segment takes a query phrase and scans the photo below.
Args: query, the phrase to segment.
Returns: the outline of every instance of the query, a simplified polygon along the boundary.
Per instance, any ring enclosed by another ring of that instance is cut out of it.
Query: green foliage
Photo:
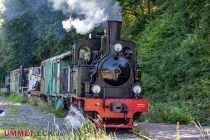
[[[170,122],[176,123],[175,121],[181,119],[180,123],[187,123],[186,119],[191,117],[186,115],[184,112],[190,113],[194,119],[198,120],[204,124],[208,122],[210,110],[209,111],[210,103],[210,88],[209,84],[210,78],[210,43],[209,45],[210,24],[206,18],[209,17],[210,6],[207,0],[202,3],[198,3],[194,1],[181,0],[183,1],[167,1],[160,3],[159,7],[166,6],[164,13],[160,13],[156,18],[148,21],[143,32],[139,33],[139,36],[135,37],[139,47],[138,51],[140,55],[139,59],[143,69],[143,89],[146,97],[149,97],[150,102],[160,103],[165,103],[166,109],[172,110],[173,113],[169,116],[161,109],[165,106],[160,107],[160,113],[162,120],[160,121],[168,120]],[[166,107],[170,105],[170,108]],[[155,117],[158,114],[154,114]]]
[[[178,122],[182,124],[188,124],[192,123],[192,118],[190,114],[186,112],[181,110],[182,109],[176,108],[172,108],[169,114],[168,118],[168,122],[176,124]]]
[[[15,93],[1,93],[0,95],[4,97],[8,100],[12,102],[22,103],[26,103],[27,101],[27,96],[20,94],[22,95]]]
[[[4,13],[0,15],[4,20],[0,19],[0,60],[0,87],[4,86],[4,77],[9,74],[11,70],[18,68],[22,65],[26,67],[39,66],[42,61],[48,58],[61,53],[69,50],[71,45],[81,36],[72,31],[68,33],[64,30],[62,26],[62,21],[67,17],[60,11],[55,11],[51,5],[48,0],[38,0],[34,1],[24,0],[9,0],[5,1],[5,5],[6,9]]]
[[[123,15],[123,32],[122,36],[127,39],[134,39],[145,27],[146,22],[147,24],[147,20],[153,17],[157,11],[157,7],[154,0],[146,0],[142,1],[138,0],[118,0],[120,3],[122,7]]]
[[[178,122],[182,124],[191,124],[193,121],[193,119],[190,113],[187,111],[183,109],[170,105],[167,103],[151,103],[149,108],[149,112],[144,114],[143,115],[144,121],[151,122],[165,123],[169,123],[176,124]]]

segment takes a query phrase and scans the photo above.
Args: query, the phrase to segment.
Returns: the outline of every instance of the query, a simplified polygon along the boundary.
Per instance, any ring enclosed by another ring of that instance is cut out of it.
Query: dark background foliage
[[[123,11],[123,27],[122,38],[135,42],[138,53],[138,60],[142,67],[143,75],[143,90],[144,96],[149,98],[150,102],[150,112],[144,115],[144,121],[174,123],[178,121],[182,123],[190,123],[194,120],[197,120],[204,124],[209,124],[210,120],[210,19],[210,4],[209,0],[204,0],[201,2],[197,0],[130,0],[119,0]],[[52,7],[47,0],[39,0],[35,1],[23,0],[8,0],[6,3],[6,11],[1,16],[0,41],[1,39],[0,50],[0,85],[3,85],[5,75],[8,75],[11,70],[17,68],[22,65],[28,66],[39,65],[42,60],[63,52],[68,51],[75,41],[85,37],[75,33],[75,30],[67,33],[62,27],[62,20],[66,19],[66,15],[63,15],[62,12],[54,11]]]

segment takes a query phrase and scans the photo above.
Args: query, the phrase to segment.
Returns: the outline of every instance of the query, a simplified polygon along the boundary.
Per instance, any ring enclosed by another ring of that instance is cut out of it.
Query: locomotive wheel
[[[138,112],[134,114],[133,119],[135,121],[139,121],[141,117],[142,112],[141,114],[141,112]]]
[[[94,119],[94,112],[85,112],[86,119],[87,118],[91,120]]]
[[[102,120],[98,114],[97,112],[85,112],[85,115],[87,119],[88,119],[97,125],[99,125],[100,126],[102,122]]]
[[[91,120],[96,119],[97,119],[98,113],[96,112],[85,112],[85,116]]]
[[[67,99],[64,99],[63,104],[63,108],[67,110],[70,108],[69,101],[68,103]]]

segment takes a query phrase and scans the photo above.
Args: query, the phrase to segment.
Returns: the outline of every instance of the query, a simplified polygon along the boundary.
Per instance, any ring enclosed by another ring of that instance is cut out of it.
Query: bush
[[[145,114],[145,118],[147,118],[149,122],[154,122],[163,123],[167,123],[168,117],[168,113],[170,110],[170,109],[166,104],[160,103],[156,103],[158,104],[150,104],[149,108],[149,112]]]
[[[141,32],[135,40],[138,40],[138,45],[139,59],[142,66],[143,77],[142,78],[143,83],[142,85],[145,96],[149,98],[153,105],[152,113],[154,113],[153,120],[176,123],[175,121],[180,120],[184,123],[189,122],[191,116],[202,124],[207,124],[209,120],[210,93],[209,95],[210,88],[209,84],[210,76],[209,68],[210,64],[210,52],[209,35],[210,23],[206,17],[209,17],[210,5],[208,4],[208,0],[204,0],[202,4],[195,1],[187,1],[182,0],[178,1],[172,0],[167,0],[163,3],[168,4],[164,12],[157,16],[145,25],[145,29]],[[167,113],[163,110],[170,110],[172,114]],[[183,117],[185,115],[189,116],[189,120]],[[187,8],[181,5],[187,4]],[[170,120],[163,120],[166,118],[170,118]],[[178,104],[174,102],[179,102]]]
[[[43,100],[39,99],[41,98],[35,97],[30,97],[29,100],[29,104],[30,104],[36,108],[37,109],[43,112],[52,113],[57,117],[65,117],[67,114],[67,110],[63,109],[64,108],[60,108],[57,110],[55,109],[53,105],[51,105]]]
[[[192,123],[193,120],[191,115],[189,113],[182,110],[178,108],[174,107],[172,107],[169,113],[168,118],[167,118],[169,123],[177,124],[175,123],[179,122],[181,124],[188,124]]]
[[[3,96],[8,100],[14,102],[23,103],[27,103],[28,100],[27,95],[25,95],[17,93],[4,93]]]
[[[33,97],[30,97],[28,101],[30,102],[28,103],[34,106],[38,106],[41,102],[41,100],[39,98],[35,97],[31,96]]]
[[[189,112],[187,111],[185,111],[180,108],[176,107],[179,104],[175,105],[171,105],[167,103],[151,103],[149,107],[149,112],[144,114],[143,115],[143,121],[153,122],[164,123],[171,123],[176,124],[178,121],[181,124],[188,124],[192,123],[193,119],[193,118]]]

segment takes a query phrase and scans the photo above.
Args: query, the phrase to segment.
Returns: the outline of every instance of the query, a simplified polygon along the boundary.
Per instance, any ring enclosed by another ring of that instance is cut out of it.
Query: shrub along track
[[[38,111],[30,105],[11,102],[7,101],[4,97],[0,97],[0,110],[2,110],[6,113],[2,117],[0,113],[0,128],[7,129],[22,129],[26,128],[33,129],[40,129],[55,130],[57,127],[62,128],[66,128],[64,118],[57,118],[51,113],[43,113]],[[151,139],[164,140],[174,140],[177,134],[177,126],[173,124],[166,125],[162,124],[148,123],[140,123],[139,125],[139,129],[136,130],[131,132],[127,132],[119,130],[115,131],[114,129],[115,134],[117,139],[126,140],[147,140]],[[197,140],[199,136],[202,133],[193,125],[180,125],[179,130],[179,137],[183,140]],[[203,130],[205,130],[210,132],[210,127],[203,127]],[[209,137],[205,136],[205,137],[210,139],[210,135]]]

